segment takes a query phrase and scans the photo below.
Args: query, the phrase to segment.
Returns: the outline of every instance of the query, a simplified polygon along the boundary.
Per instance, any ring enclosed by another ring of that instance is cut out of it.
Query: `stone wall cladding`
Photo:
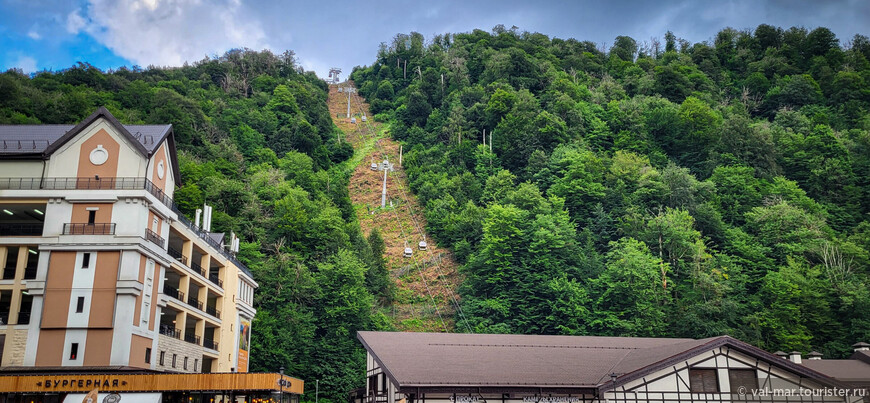
[[[27,341],[28,329],[11,329],[7,334],[6,343],[9,344],[11,349],[7,349],[10,353],[8,357],[4,359],[6,366],[19,366],[23,365],[24,357]]]
[[[158,350],[156,354],[156,362],[155,369],[162,371],[172,372],[195,373],[202,371],[203,357],[204,348],[201,346],[161,334],[158,339]],[[173,354],[177,355],[175,368],[172,365],[172,359]],[[161,366],[160,357],[161,352],[165,352],[163,365]],[[188,363],[187,370],[184,369],[184,358],[188,357]]]

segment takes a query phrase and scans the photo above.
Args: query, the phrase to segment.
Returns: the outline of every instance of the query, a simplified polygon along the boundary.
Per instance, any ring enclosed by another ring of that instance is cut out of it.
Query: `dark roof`
[[[41,154],[53,143],[57,141],[72,129],[75,125],[0,125],[0,155],[9,154]],[[171,125],[123,125],[126,130],[130,132],[145,149],[149,155],[154,153],[162,140],[171,131]]]
[[[358,332],[358,338],[392,380],[401,388],[475,387],[579,389],[601,389],[612,387],[611,374],[617,375],[616,385],[624,383],[675,364],[697,354],[727,345],[736,350],[768,361],[772,364],[802,375],[824,380],[825,376],[727,336],[698,340],[688,339],[578,336],[560,336],[381,332],[380,332]]]
[[[821,360],[810,360],[802,361],[803,365],[809,368],[843,382],[858,386],[866,386],[870,385],[870,365],[857,359],[831,359],[829,360],[823,359]]]
[[[104,118],[112,125],[143,155],[150,158],[168,136],[170,152],[175,153],[175,147],[171,124],[161,125],[125,125],[121,123],[103,106],[77,125],[0,125],[0,158],[21,158],[32,157],[47,158],[55,151],[90,125],[99,118]],[[180,183],[180,174],[177,163],[174,158],[172,161],[175,180]]]

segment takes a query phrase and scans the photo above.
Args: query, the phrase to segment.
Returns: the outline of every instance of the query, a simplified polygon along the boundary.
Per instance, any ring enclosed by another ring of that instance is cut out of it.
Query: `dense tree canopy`
[[[425,206],[429,231],[464,263],[461,291],[465,316],[476,331],[534,333],[704,337],[727,333],[770,350],[817,350],[834,357],[845,353],[851,343],[870,338],[868,305],[870,217],[870,62],[870,40],[862,34],[843,42],[828,29],[780,28],[762,24],[753,30],[722,29],[711,42],[691,43],[664,32],[664,46],[619,35],[605,52],[594,44],[504,28],[436,36],[425,42],[419,34],[401,35],[382,45],[373,65],[355,68],[352,77],[383,120],[390,122],[392,136],[406,145],[405,165],[413,188]]]

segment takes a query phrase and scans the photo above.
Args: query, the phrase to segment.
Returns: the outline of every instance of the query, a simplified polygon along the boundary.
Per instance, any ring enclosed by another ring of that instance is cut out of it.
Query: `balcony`
[[[180,301],[184,301],[185,294],[179,290],[170,286],[166,285],[165,285],[163,289],[163,293],[168,296],[172,297]]]
[[[221,312],[214,307],[215,306],[206,306],[205,312],[208,314],[220,319]]]
[[[193,297],[188,297],[187,302],[187,304],[200,310],[204,309],[203,308],[203,303],[197,299]]]
[[[130,177],[83,177],[49,178],[29,177],[31,178],[0,178],[0,190],[8,189],[13,190],[77,190],[86,189],[145,190],[151,194],[178,215],[179,222],[191,230],[223,256],[239,267],[246,267],[231,253],[222,247],[220,243],[211,238],[208,232],[204,231],[184,216],[172,198],[146,178]],[[165,243],[160,243],[161,247],[165,249]],[[0,236],[2,236],[2,230],[0,230]]]
[[[197,272],[203,276],[203,277],[207,277],[207,273],[205,271],[199,264],[195,263],[191,263],[190,266],[193,271]]]
[[[145,233],[145,239],[159,246],[161,249],[165,249],[165,240],[160,236],[158,234],[151,230],[146,228]]]
[[[223,283],[221,279],[220,281],[218,274],[216,273],[211,273],[208,277],[209,280],[216,285],[221,288],[223,288]]]
[[[179,261],[184,265],[188,265],[188,260],[186,256],[183,255],[181,251],[178,250],[171,247],[170,246],[167,250],[169,255]]]
[[[219,347],[218,343],[211,339],[207,338],[203,339],[203,347],[214,350],[219,350],[218,346]]]
[[[22,224],[4,223],[0,223],[0,236],[41,236],[43,232],[43,223],[35,224]]]
[[[193,344],[200,345],[200,336],[195,335],[195,333],[191,332],[189,332],[184,335],[184,341],[188,342]]]
[[[180,329],[165,325],[161,325],[159,329],[159,333],[163,335],[164,335],[178,339],[180,339],[181,332]]]
[[[63,235],[115,235],[115,223],[64,223]]]

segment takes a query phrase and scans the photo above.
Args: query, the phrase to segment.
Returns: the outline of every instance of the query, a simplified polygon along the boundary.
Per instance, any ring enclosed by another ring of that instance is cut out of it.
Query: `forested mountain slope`
[[[409,190],[408,179],[400,162],[400,145],[388,137],[382,123],[362,118],[371,116],[368,104],[356,93],[339,92],[339,89],[355,88],[351,81],[330,86],[328,105],[332,115],[338,117],[335,122],[355,147],[354,166],[348,191],[363,233],[367,235],[374,254],[383,257],[383,266],[376,269],[388,271],[394,282],[378,288],[386,290],[379,300],[379,307],[398,331],[452,331],[454,327],[453,316],[457,306],[455,293],[458,277],[452,255],[442,248],[425,233],[425,217],[417,199]],[[385,159],[392,162],[394,169],[386,173],[386,208],[380,208],[384,181],[384,170],[371,170],[371,164],[381,165]],[[347,114],[348,100],[351,105],[351,116],[356,118],[355,124]],[[417,247],[422,239],[427,241],[426,251]],[[404,252],[406,247],[412,248],[412,257],[407,257]]]
[[[336,131],[327,108],[327,85],[311,73],[297,68],[290,52],[280,56],[265,52],[237,50],[181,68],[124,69],[106,73],[85,64],[58,72],[42,72],[29,77],[13,71],[0,74],[0,123],[77,123],[100,106],[106,106],[124,124],[172,123],[178,146],[182,183],[173,198],[189,216],[206,201],[214,208],[213,227],[216,232],[234,232],[242,238],[239,259],[251,269],[260,286],[253,300],[258,311],[253,324],[251,370],[276,372],[279,367],[309,383],[307,390],[314,401],[314,381],[319,379],[321,400],[344,401],[346,392],[364,384],[365,353],[355,338],[356,330],[385,329],[388,320],[373,308],[389,280],[383,272],[370,269],[381,264],[362,234],[347,192],[350,169],[346,166],[354,150]]]
[[[449,245],[463,264],[462,307],[477,332],[697,337],[729,334],[769,350],[818,350],[831,357],[844,354],[852,343],[870,339],[870,290],[868,286],[870,235],[870,39],[859,35],[842,43],[829,29],[778,28],[763,24],[752,31],[721,30],[712,42],[691,44],[667,32],[663,42],[641,43],[620,35],[605,52],[592,43],[506,29],[434,36],[426,42],[421,34],[399,35],[381,47],[373,65],[355,68],[352,77],[380,119],[390,120],[392,138],[405,143],[405,168],[425,210],[429,230],[442,244]]]

